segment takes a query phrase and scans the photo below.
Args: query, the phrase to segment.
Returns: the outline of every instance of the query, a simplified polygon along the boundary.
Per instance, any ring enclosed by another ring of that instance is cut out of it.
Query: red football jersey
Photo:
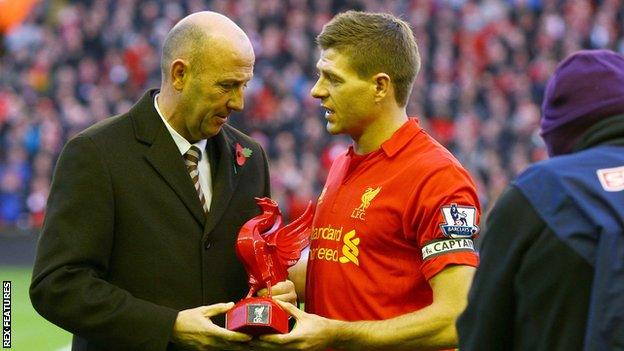
[[[450,264],[477,266],[478,256],[474,249],[473,240],[477,233],[480,214],[479,203],[474,183],[467,172],[451,154],[422,130],[416,119],[410,119],[374,152],[364,155],[356,155],[351,148],[334,162],[323,190],[319,197],[313,225],[307,271],[305,308],[309,312],[334,319],[350,321],[387,319],[418,310],[432,303],[432,293],[428,280]]]

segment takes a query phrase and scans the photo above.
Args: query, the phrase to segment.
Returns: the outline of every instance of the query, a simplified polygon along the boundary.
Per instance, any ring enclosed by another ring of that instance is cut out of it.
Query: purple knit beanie
[[[549,155],[554,156],[571,152],[579,137],[592,125],[604,118],[624,113],[624,56],[608,50],[584,50],[572,54],[558,65],[547,86],[542,107],[541,134],[546,143]]]

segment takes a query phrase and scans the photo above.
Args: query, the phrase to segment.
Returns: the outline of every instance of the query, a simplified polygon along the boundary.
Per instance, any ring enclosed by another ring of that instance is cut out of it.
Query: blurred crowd
[[[270,155],[273,196],[288,216],[296,216],[310,200],[316,201],[333,158],[350,144],[348,138],[328,136],[319,102],[308,95],[316,77],[315,63],[318,57],[314,38],[335,13],[348,9],[389,12],[399,15],[411,24],[421,52],[423,64],[408,105],[408,113],[419,118],[423,126],[467,167],[477,183],[483,209],[487,210],[511,179],[531,163],[547,157],[538,130],[541,98],[549,75],[558,61],[574,51],[585,48],[607,48],[624,53],[624,8],[619,0],[484,0],[341,1],[333,0],[213,0],[184,0],[173,2],[150,0],[105,0],[61,1],[49,0],[36,3],[22,23],[12,27],[4,33],[0,50],[0,228],[39,228],[42,223],[54,165],[64,143],[79,131],[102,119],[125,111],[149,88],[160,85],[160,48],[166,34],[177,21],[191,12],[209,9],[225,14],[238,23],[252,39],[257,58],[254,77],[246,92],[245,111],[233,116],[230,122],[261,142]]]

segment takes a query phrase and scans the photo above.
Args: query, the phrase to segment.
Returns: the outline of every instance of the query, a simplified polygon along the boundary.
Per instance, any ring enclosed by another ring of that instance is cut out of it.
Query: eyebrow
[[[253,77],[253,75],[248,78],[243,79],[233,78],[225,78],[217,81],[220,83],[237,84],[239,84],[250,82]]]
[[[317,72],[343,80],[344,78],[338,73],[330,69],[322,68],[321,69],[318,65],[316,66]]]

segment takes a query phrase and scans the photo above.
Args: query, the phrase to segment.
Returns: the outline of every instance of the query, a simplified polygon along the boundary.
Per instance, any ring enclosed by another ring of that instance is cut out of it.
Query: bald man
[[[42,316],[74,334],[72,350],[245,350],[250,336],[222,329],[223,316],[248,290],[246,272],[234,253],[234,244],[241,225],[259,212],[253,197],[270,196],[268,165],[265,153],[255,141],[227,124],[230,112],[243,110],[243,90],[252,76],[255,57],[250,41],[242,30],[225,16],[211,12],[199,12],[182,19],[166,36],[162,56],[162,80],[160,90],[149,90],[127,113],[107,119],[83,131],[68,142],[59,158],[48,203],[46,219],[39,243],[30,292],[33,305]],[[292,282],[281,282],[272,289],[279,299],[288,301],[295,298]],[[247,152],[237,158],[235,153],[242,148]]]

